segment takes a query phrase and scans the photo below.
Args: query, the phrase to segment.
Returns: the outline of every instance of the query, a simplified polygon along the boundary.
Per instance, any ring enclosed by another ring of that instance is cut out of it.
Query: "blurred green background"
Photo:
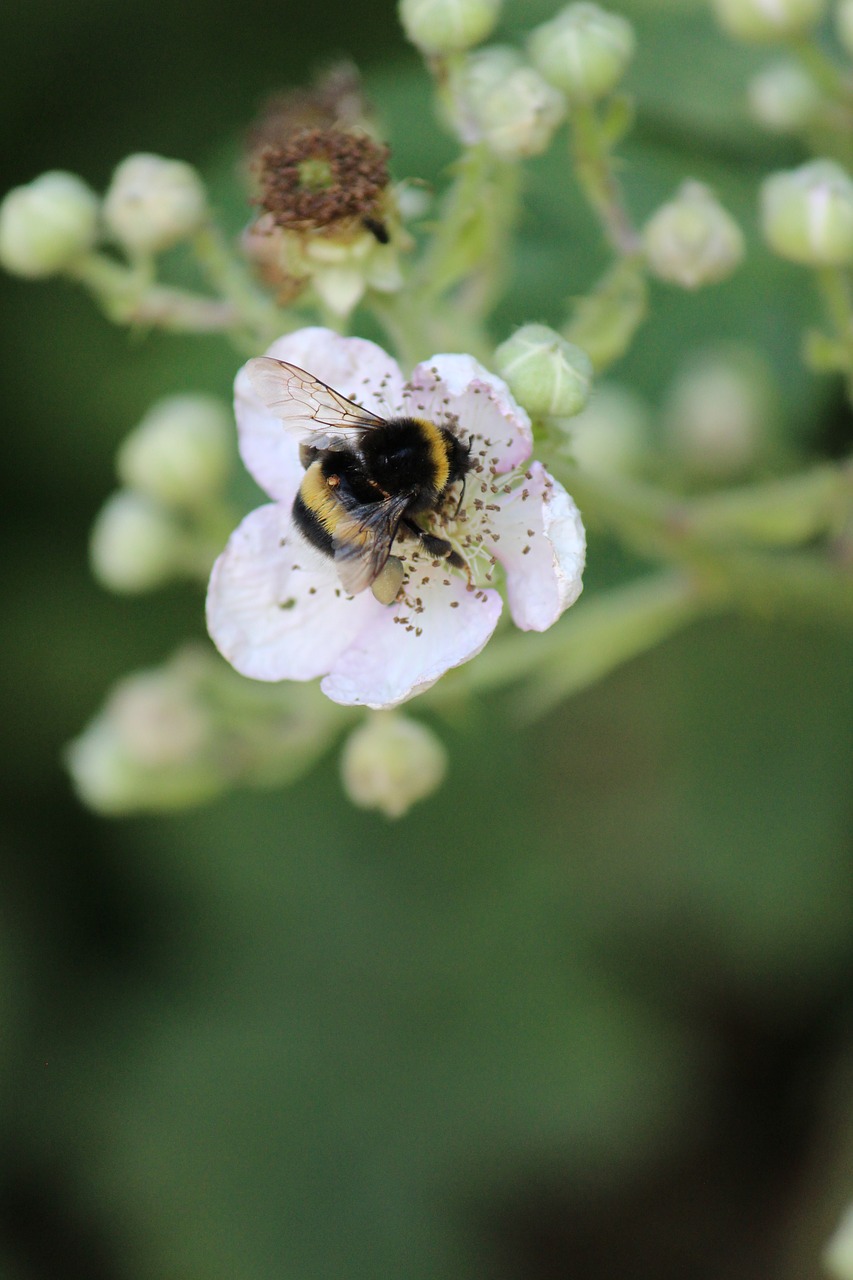
[[[113,484],[113,450],[156,396],[196,388],[228,394],[237,359],[220,339],[134,338],[109,326],[71,286],[0,280],[4,398],[1,684],[7,696],[0,949],[0,1275],[17,1280],[402,1280],[819,1277],[819,1249],[853,1189],[851,762],[850,636],[797,623],[719,621],[699,626],[522,729],[503,698],[481,699],[443,726],[453,770],[445,789],[396,825],[352,809],[342,797],[333,758],[289,791],[236,796],[180,818],[106,822],[74,801],[59,756],[124,671],[161,661],[186,635],[202,635],[201,592],[170,590],[136,600],[113,599],[91,582],[85,561],[88,526]],[[100,190],[123,155],[145,149],[193,161],[209,179],[230,230],[242,220],[234,161],[241,132],[270,90],[305,80],[318,62],[344,52],[359,62],[393,144],[395,175],[438,179],[454,150],[431,116],[427,79],[397,30],[393,3],[161,0],[35,0],[6,23],[0,92],[3,190],[50,168],[74,169]],[[749,261],[734,281],[694,297],[657,289],[653,319],[617,372],[655,404],[687,355],[718,338],[762,348],[780,384],[786,441],[814,459],[850,446],[839,388],[809,378],[798,365],[799,331],[813,316],[805,276],[767,256],[755,228],[755,182],[766,169],[799,161],[797,147],[764,138],[744,117],[743,80],[762,58],[724,42],[698,3],[633,2],[640,48],[630,82],[641,104],[637,132],[625,151],[624,183],[641,219],[688,174],[712,184],[746,229]],[[559,321],[566,297],[587,289],[604,262],[598,237],[556,150],[531,168],[521,256],[494,331],[528,320]],[[633,571],[617,548],[592,538],[589,593]],[[508,0],[505,36],[555,11],[549,0]]]

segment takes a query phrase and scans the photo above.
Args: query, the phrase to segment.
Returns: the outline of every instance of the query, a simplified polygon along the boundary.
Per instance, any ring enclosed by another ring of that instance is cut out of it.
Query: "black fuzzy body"
[[[453,483],[463,479],[468,469],[468,448],[450,431],[423,419],[400,417],[364,431],[356,447],[302,452],[307,471],[294,503],[293,518],[302,535],[326,556],[334,556],[336,527],[342,515],[370,517],[371,510],[393,498],[406,498],[404,519],[436,509]]]

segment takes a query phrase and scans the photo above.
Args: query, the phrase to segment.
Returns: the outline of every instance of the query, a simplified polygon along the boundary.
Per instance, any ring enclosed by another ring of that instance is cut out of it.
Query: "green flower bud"
[[[554,131],[566,113],[563,96],[550,85],[511,48],[504,46],[492,46],[468,57],[452,79],[453,122],[463,142],[472,145],[482,142],[497,156],[509,160],[542,153],[547,149]]]
[[[443,55],[465,50],[487,38],[497,22],[502,0],[400,0],[398,10],[401,23],[408,39],[427,55]]]
[[[380,713],[374,715],[351,734],[344,746],[341,761],[342,780],[347,796],[359,807],[377,809],[390,818],[398,818],[404,815],[414,803],[427,797],[439,787],[446,773],[447,763],[445,748],[432,732],[420,723],[398,714]]]
[[[592,363],[584,350],[569,342],[547,326],[529,323],[521,328],[495,350],[495,367],[508,384],[515,398],[534,418],[555,417],[572,417],[583,409],[589,399],[593,375]]]
[[[173,246],[197,230],[206,217],[206,196],[204,187],[196,171],[186,163],[145,153],[128,156],[116,169],[104,203],[104,220],[117,241],[132,254],[154,254]]]
[[[599,386],[587,407],[567,426],[567,440],[564,450],[582,470],[605,475],[636,473],[641,467],[647,448],[649,413],[644,401],[629,388],[613,383]]]
[[[659,279],[691,289],[718,282],[728,277],[740,263],[744,254],[743,236],[737,224],[705,186],[695,181],[688,181],[683,184],[672,201],[660,207],[644,227],[643,240],[649,268]]]
[[[569,5],[553,19],[534,29],[529,37],[528,50],[534,65],[549,82],[564,92],[570,103],[592,103],[611,93],[620,81],[634,53],[635,37],[631,24],[623,17],[606,11],[592,3],[581,2]]]
[[[780,133],[793,133],[807,126],[816,118],[824,104],[824,100],[814,80],[798,64],[791,62],[783,62],[767,68],[752,79],[748,87],[749,103],[753,117],[768,129]]]
[[[92,247],[96,237],[98,214],[98,198],[82,180],[71,173],[53,171],[41,175],[30,183],[10,191],[0,205],[0,264],[11,273],[30,278],[46,277],[61,271]]]
[[[840,1223],[826,1246],[823,1257],[824,1267],[835,1280],[853,1280],[853,1206],[848,1206],[842,1216]]]
[[[231,417],[225,406],[213,397],[201,395],[185,395],[167,398],[155,404],[121,446],[117,460],[119,477],[125,485],[167,506],[179,507],[199,505],[221,491],[227,474],[230,454]]]
[[[832,160],[816,160],[793,170],[780,172],[767,178],[761,187],[761,221],[764,234],[771,248],[782,257],[808,266],[841,266],[853,263],[853,183],[844,170]]]
[[[737,477],[751,469],[767,445],[777,408],[770,375],[762,359],[749,350],[722,348],[701,353],[689,362],[673,383],[667,395],[663,413],[664,432],[674,453],[689,472],[701,478],[719,480]]]
[[[720,25],[732,36],[738,39],[765,43],[779,41],[805,32],[817,24],[826,11],[826,0],[759,0],[713,0],[713,8]]]
[[[93,527],[90,544],[90,558],[94,575],[105,587],[118,592],[135,593],[150,590],[170,580],[180,571],[185,543],[181,529],[165,509],[144,496],[127,491],[119,491],[110,497],[100,512]]]
[[[838,38],[847,55],[853,58],[853,0],[837,0],[835,12],[835,25]]]

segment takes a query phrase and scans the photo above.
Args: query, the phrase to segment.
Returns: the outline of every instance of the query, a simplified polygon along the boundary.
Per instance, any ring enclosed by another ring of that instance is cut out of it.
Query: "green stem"
[[[150,262],[145,261],[128,267],[100,254],[90,254],[74,265],[69,274],[90,291],[107,316],[118,323],[154,327],[176,332],[231,332],[238,323],[238,316],[230,303],[183,290],[154,283]]]
[[[831,546],[824,545],[812,552],[786,552],[781,550],[840,527],[851,511],[851,475],[849,465],[825,467],[780,481],[701,499],[675,499],[660,490],[623,479],[605,478],[576,470],[567,483],[585,517],[591,524],[601,523],[636,553],[667,561],[693,573],[704,591],[728,599],[744,611],[777,614],[812,612],[829,622],[853,622],[853,575],[845,562],[833,562]]]
[[[596,374],[600,374],[626,352],[647,315],[647,282],[642,256],[638,255],[615,260],[590,292],[575,301],[571,319],[562,330],[565,337],[585,350],[591,359]]]
[[[367,300],[367,305],[383,328],[403,368],[409,371],[420,361],[428,358],[438,350],[462,350],[488,365],[493,355],[493,347],[475,318],[451,311],[445,304],[430,310],[408,288],[393,294],[388,294],[371,291]]]
[[[578,105],[572,109],[570,118],[574,166],[577,177],[586,198],[601,223],[610,246],[619,257],[630,257],[636,255],[640,248],[639,236],[633,226],[624,201],[621,185],[615,173],[610,152],[595,107],[590,105]]]
[[[412,297],[399,294],[381,294],[373,290],[367,299],[370,309],[381,325],[393,346],[397,357],[404,369],[409,370],[432,353],[424,321],[425,315],[423,308],[416,305]]]
[[[704,497],[682,498],[625,477],[605,476],[576,468],[564,469],[564,481],[585,515],[609,528],[634,549],[681,560],[695,553],[714,552],[743,543],[772,548],[791,547],[841,527],[853,508],[853,471],[849,462],[823,465],[782,479],[721,491]]]
[[[507,248],[518,205],[520,180],[517,166],[497,159],[483,146],[475,146],[463,153],[455,167],[455,180],[443,203],[441,215],[420,265],[414,283],[424,306],[432,308],[438,299],[463,282],[468,286],[456,301],[467,313],[481,316],[489,310],[501,288],[509,255]]]
[[[822,297],[841,349],[843,350],[848,381],[853,380],[853,301],[851,293],[849,276],[844,269],[837,267],[825,267],[817,270],[817,278]]]
[[[429,695],[433,704],[452,703],[462,693],[479,693],[525,682],[516,704],[521,717],[534,719],[562,699],[604,677],[618,665],[647,650],[700,615],[717,610],[718,602],[711,592],[704,595],[690,575],[668,570],[636,582],[617,587],[587,602],[583,599],[564,620],[543,634],[508,633],[494,640],[479,658],[443,680]]]
[[[214,223],[208,223],[195,234],[192,240],[192,247],[201,268],[210,283],[231,306],[239,318],[239,323],[250,336],[252,346],[258,349],[268,346],[274,339],[294,327],[278,306],[256,286],[245,263],[232,252],[220,229]]]

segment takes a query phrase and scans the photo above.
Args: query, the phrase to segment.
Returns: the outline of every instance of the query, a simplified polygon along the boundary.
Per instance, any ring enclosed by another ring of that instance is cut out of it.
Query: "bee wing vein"
[[[259,357],[249,361],[246,367],[254,390],[266,406],[284,421],[286,427],[312,443],[319,434],[332,439],[336,437],[350,443],[364,431],[383,424],[384,419],[348,400],[335,390],[296,366],[270,357]]]

